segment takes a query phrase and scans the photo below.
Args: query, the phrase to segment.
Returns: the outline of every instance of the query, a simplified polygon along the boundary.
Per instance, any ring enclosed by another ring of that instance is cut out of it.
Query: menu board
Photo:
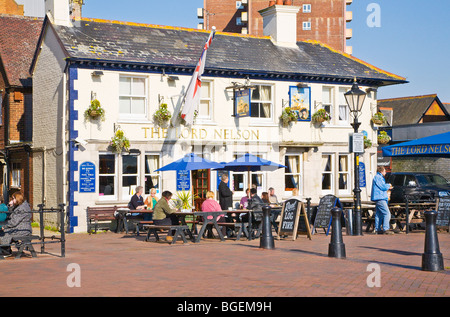
[[[436,225],[439,226],[444,226],[448,227],[450,224],[450,196],[446,196],[448,197],[441,197],[438,199],[437,210],[437,216]]]
[[[342,208],[341,204],[339,200],[336,196],[332,195],[326,195],[320,199],[319,206],[317,207],[317,211],[315,215],[314,221],[313,232],[314,233],[315,228],[325,228],[328,232],[331,222],[331,209],[338,205]]]
[[[300,200],[294,199],[290,199],[283,204],[280,220],[281,218],[278,232],[278,236],[285,235],[292,235],[294,241],[297,237],[297,233],[307,234],[310,240],[311,238],[311,232],[308,219],[304,205]]]

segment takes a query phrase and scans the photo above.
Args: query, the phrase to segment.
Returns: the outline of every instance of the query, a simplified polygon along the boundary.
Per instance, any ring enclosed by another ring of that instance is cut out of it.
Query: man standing
[[[393,234],[393,232],[389,230],[390,226],[391,213],[388,207],[388,191],[392,188],[392,184],[387,184],[385,180],[386,170],[382,165],[377,168],[377,173],[373,180],[372,186],[371,199],[373,201],[376,203],[375,227],[377,234]]]
[[[228,186],[228,175],[226,174],[222,174],[221,181],[219,185],[219,203],[222,209],[223,210],[227,210],[231,207],[232,207],[233,202],[233,198],[232,197],[233,193]]]

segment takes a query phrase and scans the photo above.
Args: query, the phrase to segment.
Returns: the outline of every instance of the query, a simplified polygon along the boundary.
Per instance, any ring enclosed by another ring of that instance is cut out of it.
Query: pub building
[[[251,172],[251,183],[261,192],[273,187],[279,200],[290,198],[295,187],[303,198],[310,197],[314,203],[327,194],[350,199],[352,195],[353,161],[349,148],[349,135],[353,132],[350,115],[344,96],[356,79],[360,88],[368,93],[360,118],[361,128],[373,144],[359,159],[365,163],[366,187],[362,188],[362,200],[368,199],[372,178],[376,170],[376,131],[369,121],[377,107],[376,92],[379,87],[407,82],[404,78],[394,75],[318,42],[296,40],[296,14],[300,7],[277,5],[259,11],[264,20],[264,37],[217,32],[207,53],[205,71],[202,78],[201,98],[193,126],[185,126],[180,118],[184,96],[209,33],[201,30],[84,18],[71,20],[65,6],[54,6],[49,2],[43,29],[32,67],[33,81],[33,178],[35,182],[33,189],[34,205],[44,201],[49,206],[65,203],[68,207],[70,232],[86,232],[86,207],[126,205],[138,184],[144,186],[146,197],[152,187],[177,193],[177,175],[175,171],[155,172],[160,168],[192,152],[216,162],[229,162],[243,154],[250,153],[287,166],[274,172]],[[191,173],[192,190],[202,198],[206,190],[218,191],[218,171],[204,170]],[[248,182],[246,172],[230,172],[230,186],[234,193],[233,198],[237,203],[245,193]],[[129,139],[129,149],[116,152],[110,141],[116,135]],[[320,109],[325,109],[332,118],[328,121],[317,123],[311,118]],[[280,118],[286,106],[292,110],[295,120],[284,126]],[[155,114],[166,106],[172,116],[169,121],[157,121]],[[103,116],[95,117],[86,112],[92,103],[103,108]]]

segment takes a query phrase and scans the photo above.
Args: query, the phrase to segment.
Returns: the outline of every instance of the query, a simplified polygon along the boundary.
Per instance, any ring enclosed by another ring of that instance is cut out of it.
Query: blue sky
[[[353,38],[346,43],[352,47],[354,56],[385,70],[407,78],[409,83],[379,89],[378,99],[431,94],[437,93],[442,102],[450,102],[450,24],[448,20],[448,14],[450,10],[450,0],[434,0],[430,1],[416,0],[354,0],[347,10],[353,11],[353,21],[346,26],[353,29]],[[196,28],[198,21],[196,14],[196,8],[203,7],[203,0],[90,0],[86,0],[83,9],[83,16],[87,17]],[[372,3],[379,4],[381,27],[369,27],[366,20],[372,12],[367,12],[367,8]]]

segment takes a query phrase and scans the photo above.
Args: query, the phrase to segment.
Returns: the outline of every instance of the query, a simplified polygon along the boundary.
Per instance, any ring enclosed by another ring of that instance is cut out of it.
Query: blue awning
[[[397,144],[385,147],[382,148],[383,156],[388,157],[395,157],[399,156],[406,157],[410,156],[415,157],[450,157],[450,132],[440,134],[422,138],[407,142]]]

